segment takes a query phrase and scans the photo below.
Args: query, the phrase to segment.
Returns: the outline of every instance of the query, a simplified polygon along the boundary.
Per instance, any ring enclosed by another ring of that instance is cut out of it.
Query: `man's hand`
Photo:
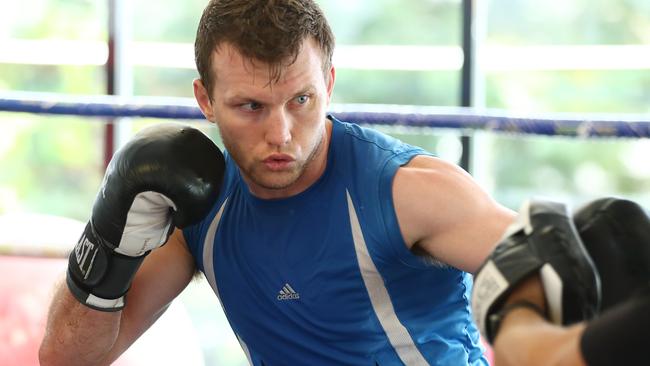
[[[165,243],[175,226],[182,228],[199,220],[208,212],[218,195],[226,165],[222,153],[207,136],[193,128],[167,124],[150,127],[135,135],[131,141],[116,153],[108,167],[101,187],[95,201],[91,217],[82,236],[70,256],[67,277],[68,287],[77,300],[93,309],[105,311],[116,311],[124,308],[124,297],[138,268],[147,254]]]

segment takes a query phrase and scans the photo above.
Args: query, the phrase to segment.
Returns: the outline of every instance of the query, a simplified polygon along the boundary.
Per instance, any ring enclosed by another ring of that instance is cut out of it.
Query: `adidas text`
[[[293,294],[286,294],[278,295],[277,298],[279,300],[286,300],[299,299],[300,297],[301,296],[297,293]]]

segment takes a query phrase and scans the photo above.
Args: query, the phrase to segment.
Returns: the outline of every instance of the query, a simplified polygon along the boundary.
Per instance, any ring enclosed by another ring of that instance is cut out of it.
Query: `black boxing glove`
[[[93,206],[92,215],[79,241],[70,255],[67,274],[67,285],[78,301],[94,309],[104,311],[116,311],[124,308],[124,298],[135,274],[147,253],[165,243],[175,226],[181,228],[197,222],[207,214],[217,197],[222,183],[225,166],[224,158],[220,150],[206,135],[194,128],[171,124],[160,124],[145,129],[136,134],[125,146],[117,151],[110,162]]]
[[[576,228],[600,275],[602,287],[602,311],[628,299],[641,290],[647,290],[650,280],[650,220],[643,208],[633,201],[612,197],[605,197],[587,203],[574,213],[573,218]]]
[[[545,201],[529,201],[524,203],[515,222],[506,231],[503,238],[479,269],[475,277],[471,303],[474,317],[481,333],[490,343],[494,341],[501,321],[503,304],[509,293],[533,273],[539,274],[543,286],[547,308],[547,318],[555,324],[569,324],[594,317],[600,307],[600,281],[593,263],[584,247],[565,206],[560,203]]]

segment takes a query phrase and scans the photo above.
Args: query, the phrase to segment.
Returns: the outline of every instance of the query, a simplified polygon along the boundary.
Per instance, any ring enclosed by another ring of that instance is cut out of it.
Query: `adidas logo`
[[[292,300],[299,299],[300,297],[299,293],[297,293],[287,282],[279,292],[278,296],[277,297],[278,300]]]

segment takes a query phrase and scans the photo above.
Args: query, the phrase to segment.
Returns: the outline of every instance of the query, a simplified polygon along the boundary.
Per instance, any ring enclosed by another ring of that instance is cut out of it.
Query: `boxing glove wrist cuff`
[[[140,266],[146,255],[132,257],[116,253],[111,245],[105,242],[95,231],[93,225],[89,222],[80,240],[70,255],[66,282],[71,292],[78,301],[96,310],[109,311],[118,311],[124,307],[124,296],[128,290],[135,274]]]
[[[67,285],[70,291],[79,302],[93,309],[101,311],[109,312],[122,310],[125,304],[125,295],[114,299],[105,299],[92,294],[78,286],[71,274],[69,270],[67,273],[66,280]]]

